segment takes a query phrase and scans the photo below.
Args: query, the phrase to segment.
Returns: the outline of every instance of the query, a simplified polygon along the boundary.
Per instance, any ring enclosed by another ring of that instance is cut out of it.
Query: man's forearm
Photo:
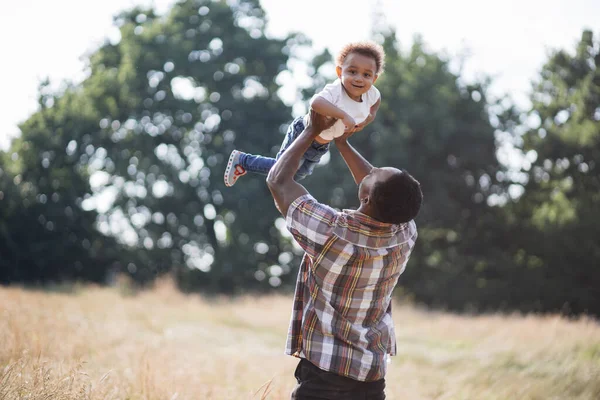
[[[285,181],[292,181],[294,176],[298,169],[300,163],[304,154],[309,147],[313,140],[314,135],[311,133],[313,132],[311,128],[307,128],[297,137],[287,150],[283,152],[283,153],[271,169],[267,177],[267,183],[269,186],[283,183]]]
[[[284,217],[286,216],[289,208],[293,201],[299,197],[308,193],[305,188],[294,180],[294,176],[298,169],[304,154],[307,150],[316,136],[326,129],[332,126],[335,120],[328,120],[311,109],[309,123],[304,130],[283,153],[272,167],[267,177],[267,185],[272,194],[277,207]]]
[[[364,157],[350,145],[346,139],[339,140],[336,140],[336,146],[350,170],[357,185],[361,182],[364,177],[370,173],[373,167]]]

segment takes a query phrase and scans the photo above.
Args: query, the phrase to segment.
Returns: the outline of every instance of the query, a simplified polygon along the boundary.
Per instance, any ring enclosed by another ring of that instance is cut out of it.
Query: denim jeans
[[[303,117],[298,117],[289,126],[280,149],[275,158],[244,153],[240,154],[239,163],[247,171],[267,175],[271,168],[283,153],[304,130],[305,128]],[[315,166],[321,158],[328,150],[330,144],[320,144],[313,140],[310,146],[304,154],[294,178],[296,180],[300,180],[311,174]]]
[[[291,395],[291,400],[385,400],[385,379],[371,382],[364,382],[358,381],[326,371],[320,369],[305,359],[301,359],[296,369],[295,374],[298,384]]]

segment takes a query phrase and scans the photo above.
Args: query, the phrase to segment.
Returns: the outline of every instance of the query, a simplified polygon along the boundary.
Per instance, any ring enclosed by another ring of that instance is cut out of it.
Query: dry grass
[[[295,382],[292,374],[297,361],[283,353],[291,303],[290,297],[272,296],[232,300],[220,299],[209,300],[180,294],[166,282],[155,289],[126,297],[117,289],[86,287],[69,294],[0,287],[0,399],[149,399],[288,399]],[[399,354],[393,360],[387,376],[387,395],[389,399],[600,399],[600,324],[587,318],[573,321],[556,316],[506,316],[496,315],[472,317],[426,311],[399,305],[394,310]]]

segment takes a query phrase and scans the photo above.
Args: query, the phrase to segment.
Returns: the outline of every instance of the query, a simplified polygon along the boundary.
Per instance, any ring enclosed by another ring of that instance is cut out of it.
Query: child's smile
[[[344,88],[349,96],[356,101],[361,101],[361,96],[368,91],[377,79],[376,68],[376,64],[373,58],[357,53],[351,53],[346,58],[342,66],[338,66],[336,70]]]

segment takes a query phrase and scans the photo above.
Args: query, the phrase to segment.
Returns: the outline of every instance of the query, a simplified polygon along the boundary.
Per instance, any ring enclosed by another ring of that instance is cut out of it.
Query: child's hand
[[[350,115],[346,114],[342,120],[342,121],[345,126],[345,132],[353,132],[357,126],[356,122],[355,121]]]
[[[369,116],[361,123],[357,125],[354,131],[354,132],[358,132],[360,131],[369,124],[375,119],[375,115],[371,114],[369,114]]]

